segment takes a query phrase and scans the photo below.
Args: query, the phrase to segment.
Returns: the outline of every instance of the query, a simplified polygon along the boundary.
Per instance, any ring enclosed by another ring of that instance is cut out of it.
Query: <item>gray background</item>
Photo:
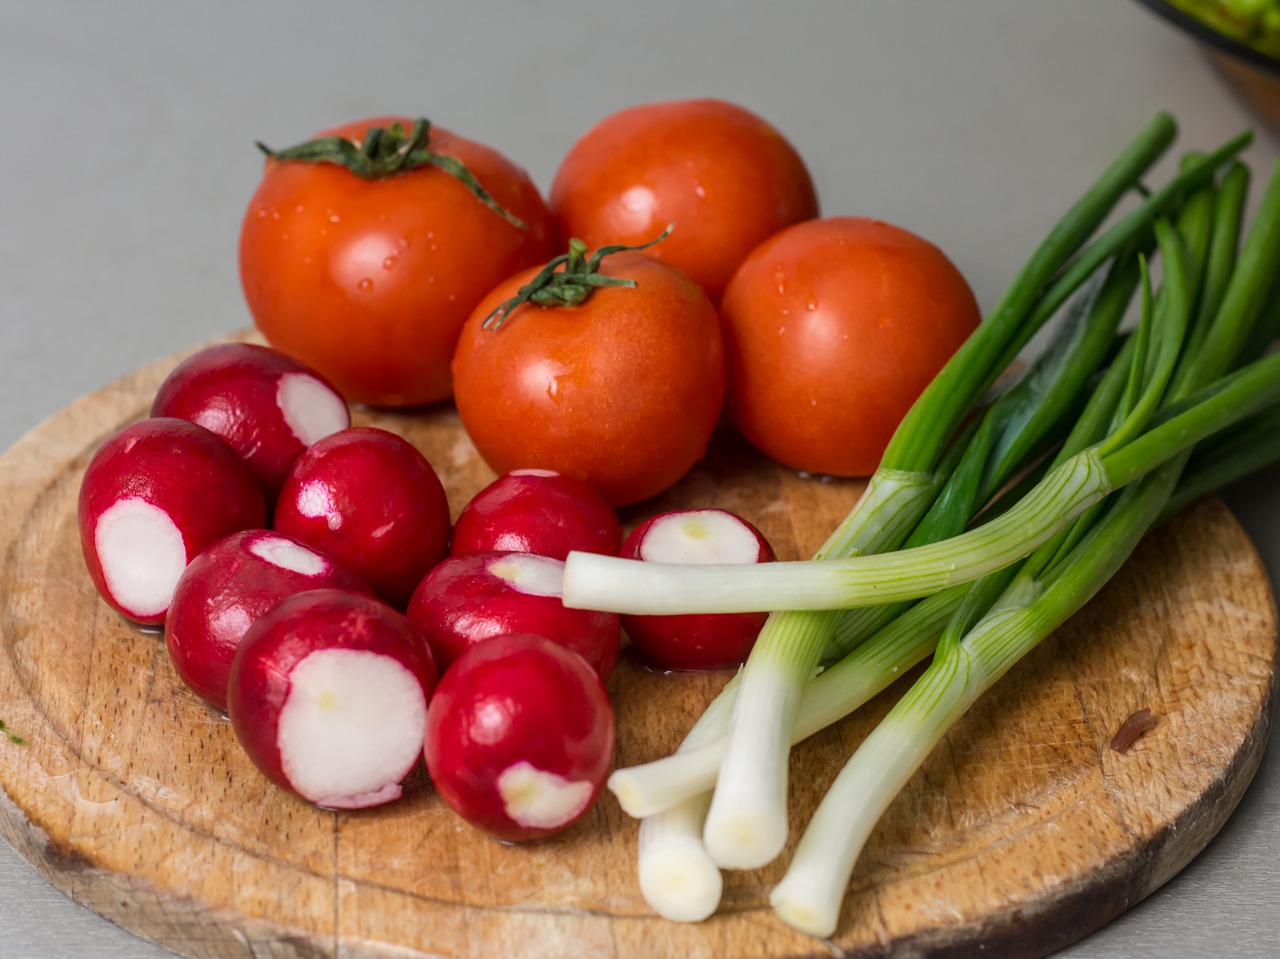
[[[1182,146],[1213,146],[1251,121],[1190,42],[1127,0],[1025,0],[858,2],[741,2],[365,3],[5,2],[0,10],[0,122],[8,135],[0,154],[0,450],[66,403],[147,362],[249,322],[238,288],[235,253],[239,219],[259,174],[255,137],[283,146],[336,121],[377,113],[421,114],[510,154],[545,188],[573,137],[607,113],[635,102],[700,95],[736,100],[777,123],[810,162],[826,212],[874,215],[922,233],[951,254],[987,307],[1056,215],[1156,109],[1170,109],[1182,123]],[[1259,957],[1280,955],[1280,758],[1273,749],[1235,816],[1202,856],[1157,894],[1109,927],[1066,952],[1072,957]],[[71,903],[0,843],[0,958],[157,957],[165,954]],[[1228,491],[1227,498],[1256,539],[1274,580],[1280,569],[1280,471],[1273,469]],[[1261,176],[1277,156],[1277,141],[1264,133],[1247,156]]]

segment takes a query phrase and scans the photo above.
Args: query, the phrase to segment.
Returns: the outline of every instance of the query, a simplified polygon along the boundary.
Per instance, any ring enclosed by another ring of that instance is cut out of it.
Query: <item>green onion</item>
[[[1243,147],[1248,136],[1236,139],[1205,161],[1194,165],[1081,252],[1081,246],[1170,141],[1175,130],[1171,119],[1162,115],[1153,121],[1051,233],[1017,277],[991,315],[923,393],[891,441],[870,490],[817,556],[813,568],[853,561],[826,557],[876,558],[865,554],[895,549],[917,523],[943,483],[935,469],[956,428],[1031,334],[1111,257],[1138,240],[1150,223]],[[721,866],[753,867],[771,860],[785,844],[786,759],[802,688],[813,672],[840,619],[835,612],[793,612],[797,610],[839,609],[813,600],[797,602],[788,587],[786,600],[748,604],[757,609],[793,610],[771,615],[744,669],[726,751],[704,833],[708,849]],[[626,592],[637,587],[634,571],[591,565],[572,555],[566,569],[565,604],[602,605],[622,611]],[[1083,485],[1074,500],[1083,508],[1106,494],[1093,463],[1081,460],[1045,479],[1045,490]],[[922,596],[947,584],[927,578],[900,596],[883,593],[864,597],[863,606]],[[734,600],[719,590],[699,597],[695,605],[705,609],[730,609]],[[738,577],[737,586],[744,594],[755,587]],[[887,508],[888,522],[879,520],[876,513]],[[976,567],[968,575],[981,575],[988,570]],[[776,564],[785,579],[788,564]],[[644,613],[658,609],[642,604]]]
[[[1182,344],[1188,301],[1184,266],[1166,231],[1161,237],[1169,294],[1161,326],[1141,331],[1127,366],[1134,388],[1121,393],[1112,436],[1094,448],[1117,483],[1132,483],[1071,528],[1066,526],[1023,564],[1003,596],[980,615],[993,579],[976,583],[940,642],[932,664],[852,756],[815,812],[784,878],[770,896],[776,912],[787,923],[817,936],[834,933],[843,896],[856,858],[880,815],[934,746],[976,698],[1108,582],[1148,529],[1164,515],[1196,442],[1219,428],[1229,406],[1233,423],[1242,408],[1254,413],[1233,431],[1237,439],[1267,425],[1276,411],[1280,365],[1264,358],[1226,375],[1255,329],[1280,256],[1280,167],[1276,168],[1258,218],[1218,309],[1201,312],[1208,326],[1191,361],[1178,364],[1169,344]],[[1157,341],[1149,361],[1144,361],[1141,343],[1149,335]],[[1147,465],[1158,452],[1169,455],[1154,470]]]

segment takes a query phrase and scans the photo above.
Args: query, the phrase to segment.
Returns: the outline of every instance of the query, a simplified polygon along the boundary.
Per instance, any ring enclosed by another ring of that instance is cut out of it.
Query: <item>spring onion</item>
[[[1191,337],[1199,346],[1192,360],[1178,365],[1175,376],[1167,344],[1181,344],[1188,299],[1173,295],[1180,309],[1169,309],[1162,326],[1150,332],[1161,344],[1150,363],[1140,362],[1141,348],[1130,370],[1141,388],[1122,397],[1111,438],[1095,448],[1127,452],[1130,465],[1138,458],[1134,444],[1177,446],[1177,452],[1143,475],[1078,526],[1074,538],[1067,528],[1026,562],[1007,591],[984,614],[963,622],[959,614],[945,633],[930,667],[859,747],[816,810],[784,878],[770,896],[776,912],[785,922],[814,935],[830,935],[835,929],[844,892],[856,858],[879,816],[937,742],[975,699],[1106,583],[1152,524],[1163,515],[1192,453],[1191,444],[1179,445],[1186,414],[1212,406],[1245,381],[1262,396],[1261,381],[1280,382],[1280,366],[1259,360],[1230,375],[1241,346],[1249,341],[1275,274],[1280,247],[1273,235],[1280,222],[1280,171],[1278,167],[1219,309],[1200,315],[1209,328]],[[1245,434],[1275,414],[1276,399],[1270,399],[1238,430]],[[1162,408],[1138,440],[1126,443],[1134,418],[1151,417],[1155,406]],[[1177,252],[1166,268],[1174,283],[1181,279]],[[969,595],[981,592],[981,580]],[[1172,252],[1162,241],[1162,255]]]

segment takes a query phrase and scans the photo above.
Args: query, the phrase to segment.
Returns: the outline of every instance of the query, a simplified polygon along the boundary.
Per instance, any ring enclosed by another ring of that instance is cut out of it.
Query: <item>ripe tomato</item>
[[[635,280],[635,287],[603,286],[575,306],[541,306],[527,302],[508,311],[497,328],[483,328],[484,320],[539,271],[530,269],[507,280],[482,300],[464,327],[453,362],[456,403],[462,422],[483,459],[499,474],[521,468],[545,468],[581,479],[598,489],[613,506],[644,500],[674,484],[703,454],[722,407],[725,378],[722,338],[716,311],[702,290],[681,272],[638,252],[620,251],[600,264],[601,275]]]
[[[548,200],[563,237],[579,237],[592,247],[613,243],[638,244],[655,238],[668,224],[675,224],[669,239],[646,252],[685,271],[716,301],[739,263],[757,244],[784,227],[818,215],[818,203],[812,180],[800,156],[775,128],[744,108],[711,98],[638,105],[613,114],[585,133],[570,149],[555,175]]]
[[[527,224],[522,230],[482,203],[460,179],[432,165],[367,180],[335,163],[269,159],[242,224],[239,255],[242,287],[255,323],[271,344],[321,372],[350,400],[378,406],[406,406],[442,400],[451,394],[449,363],[462,324],[479,299],[498,282],[524,266],[544,261],[555,252],[552,226],[545,204],[527,174],[496,151],[437,127],[429,128],[429,150],[459,160],[504,208]],[[356,121],[319,134],[360,142],[370,128],[400,123],[409,131],[411,119],[384,117]]]
[[[981,320],[977,303],[964,277],[937,247],[910,232],[879,221],[838,216],[796,225],[767,240],[749,255],[730,282],[721,305],[729,373],[726,407],[728,418],[754,446],[777,461],[800,470],[844,476],[861,476],[873,473],[892,434],[914,400]]]

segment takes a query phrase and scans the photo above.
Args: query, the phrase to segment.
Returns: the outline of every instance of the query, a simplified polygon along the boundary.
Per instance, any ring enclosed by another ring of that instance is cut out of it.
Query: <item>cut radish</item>
[[[447,557],[425,577],[411,598],[406,613],[426,638],[442,671],[471,646],[506,633],[519,632],[544,636],[584,657],[605,683],[616,663],[620,646],[620,622],[616,614],[566,608],[560,601],[564,562],[550,557],[524,553],[483,552]]]
[[[550,470],[524,469],[507,472],[473,497],[462,510],[455,525],[450,550],[453,555],[474,552],[501,551],[537,553],[563,560],[571,550],[616,555],[622,540],[622,528],[615,512],[603,495],[585,482]]]
[[[449,506],[443,486],[427,459],[403,437],[378,428],[362,427],[343,430],[317,441],[298,458],[285,481],[275,511],[273,528],[327,553],[362,576],[384,600],[398,606],[404,603],[425,575],[445,554],[450,528]]]
[[[258,529],[236,533],[217,541],[192,560],[178,581],[165,622],[166,642],[171,661],[184,683],[214,708],[225,713],[228,674],[233,657],[250,625],[289,596],[319,588],[333,588],[368,593],[370,588],[355,573],[296,540],[276,532]]]
[[[757,527],[736,514],[722,509],[698,509],[666,512],[648,519],[630,534],[619,553],[624,557],[664,563],[697,564],[748,564],[774,561],[775,553]],[[638,655],[653,666],[669,670],[708,669],[737,665],[745,661],[768,613],[738,613],[730,614],[695,614],[660,616],[622,615],[621,624]]]
[[[559,832],[581,817],[596,799],[612,760],[614,736],[612,709],[598,677],[582,657],[539,635],[508,634],[471,647],[445,672],[428,709],[425,752],[429,772],[442,798],[465,819],[504,841],[527,841]]]
[[[180,363],[161,385],[153,401],[152,416],[174,416],[196,422],[222,437],[250,466],[261,483],[269,501],[274,500],[288,471],[301,452],[319,439],[350,426],[350,414],[345,400],[323,377],[300,362],[272,348],[242,343],[222,343],[201,350]]]
[[[285,600],[250,626],[233,660],[228,683],[228,709],[235,735],[255,764],[274,783],[321,807],[348,809],[378,805],[396,799],[423,746],[428,700],[435,685],[436,671],[425,641],[404,616],[374,598],[346,591],[321,588]]]
[[[263,526],[266,506],[261,490],[247,466],[223,440],[201,426],[176,418],[153,418],[130,425],[106,441],[92,457],[81,484],[78,503],[78,522],[84,560],[97,590],[110,606],[126,617],[143,625],[163,623],[176,585],[189,561],[215,540],[238,530]]]

